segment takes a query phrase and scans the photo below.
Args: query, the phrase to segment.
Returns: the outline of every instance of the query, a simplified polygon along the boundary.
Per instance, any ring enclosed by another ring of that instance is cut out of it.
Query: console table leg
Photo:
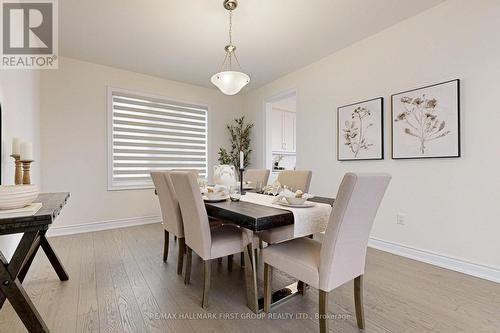
[[[45,235],[45,231],[41,235],[41,237],[40,244],[42,248],[47,256],[56,273],[61,281],[65,281],[69,280],[69,277],[62,264],[60,260],[54,251],[52,247],[47,239]]]
[[[17,277],[24,264],[27,260],[28,255],[34,242],[36,242],[37,236],[39,235],[38,230],[34,232],[30,232],[24,233],[11,259],[10,264],[4,256],[0,250],[0,259],[2,271],[6,271],[8,276]],[[0,293],[0,309],[1,309],[6,299],[6,295]]]
[[[31,266],[40,246],[40,242],[41,238],[39,235],[34,241],[21,268],[18,273],[17,277],[22,284],[27,274],[29,269]]]
[[[29,298],[20,281],[16,278],[12,277],[8,270],[8,264],[2,257],[0,268],[0,293],[2,297],[8,299],[10,303],[27,329],[31,333],[48,333],[50,332],[47,326]]]

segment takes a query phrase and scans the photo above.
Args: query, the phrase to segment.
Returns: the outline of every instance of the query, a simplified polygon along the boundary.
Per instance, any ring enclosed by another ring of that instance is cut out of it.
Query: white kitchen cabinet
[[[276,152],[295,153],[296,149],[296,115],[294,112],[290,112],[281,110],[273,109],[271,118],[272,124],[272,151]]]
[[[283,111],[275,110],[273,110],[272,113],[272,120],[271,118],[272,124],[271,128],[272,134],[272,151],[281,151],[283,148]]]
[[[295,120],[296,122],[296,117],[295,113],[289,112],[283,112],[283,151],[292,152],[296,152],[295,143],[295,139],[296,135],[295,134],[296,128]]]

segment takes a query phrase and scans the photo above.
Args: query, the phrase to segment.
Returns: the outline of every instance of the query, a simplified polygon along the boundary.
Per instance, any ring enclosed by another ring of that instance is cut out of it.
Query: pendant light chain
[[[229,45],[232,45],[232,12],[234,11],[230,10],[229,13]]]
[[[232,15],[233,11],[231,10],[229,10],[229,45],[232,46]],[[232,70],[232,59],[233,53],[232,51],[228,53],[229,57],[229,70]]]

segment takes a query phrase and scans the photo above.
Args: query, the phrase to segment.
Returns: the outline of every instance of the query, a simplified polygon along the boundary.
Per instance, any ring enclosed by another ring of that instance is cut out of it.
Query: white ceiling
[[[189,1],[171,0],[59,0],[60,17],[61,55],[147,74],[198,85],[211,86],[210,76],[218,71],[224,56],[223,48],[227,43],[228,15],[222,6],[222,0],[193,0]],[[237,55],[243,68],[251,77],[252,81],[247,90],[257,87],[324,57],[357,41],[374,34],[394,24],[440,3],[445,0],[239,0],[239,6],[234,13],[233,24],[233,40],[238,49]]]

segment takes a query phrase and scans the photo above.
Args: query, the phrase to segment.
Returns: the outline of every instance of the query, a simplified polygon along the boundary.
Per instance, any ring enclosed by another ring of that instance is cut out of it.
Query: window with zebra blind
[[[166,98],[138,93],[108,87],[108,125],[109,147],[108,190],[152,188],[153,184],[149,173],[154,170],[197,170],[200,176],[207,176],[207,144],[208,110],[206,106],[177,101]]]

